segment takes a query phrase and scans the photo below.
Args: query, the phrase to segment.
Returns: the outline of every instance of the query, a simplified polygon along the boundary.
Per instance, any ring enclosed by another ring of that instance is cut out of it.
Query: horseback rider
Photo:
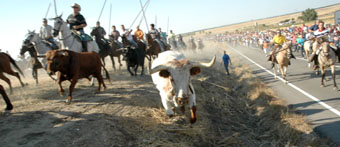
[[[87,24],[85,18],[80,14],[81,8],[79,4],[75,3],[71,6],[73,9],[73,14],[69,15],[67,19],[67,23],[68,23],[71,30],[75,30],[79,32],[80,32],[81,36],[82,36],[82,40],[83,52],[87,52],[87,39],[83,28],[87,26]]]
[[[47,42],[51,43],[53,49],[57,49],[58,48],[52,36],[52,28],[49,24],[48,26],[47,19],[45,18],[43,18],[43,25],[41,26],[39,35],[42,39],[47,41]]]
[[[112,31],[110,35],[109,36],[109,40],[113,42],[114,42],[119,45],[119,47],[123,48],[121,47],[123,47],[122,43],[118,41],[118,40],[120,36],[120,33],[117,29],[116,31],[116,27],[114,24],[112,27]]]
[[[143,42],[144,42],[144,35],[143,31],[139,28],[139,26],[136,27],[135,35],[137,39]]]
[[[281,48],[283,44],[283,43],[288,41],[285,37],[281,35],[281,30],[277,30],[277,35],[274,36],[272,40],[272,41],[274,44],[273,50],[271,55],[268,60],[269,62],[271,58],[272,64],[274,64],[275,60],[276,49],[279,48]],[[292,58],[296,59],[295,57],[292,53],[291,47],[290,49],[289,47],[290,54],[290,58]]]
[[[166,44],[167,42],[167,35],[164,31],[163,33],[160,27],[158,30],[160,34],[160,38],[163,43]]]
[[[122,33],[121,35],[126,37],[127,40],[135,47],[137,47],[137,43],[133,40],[133,36],[131,35],[132,29],[128,30],[127,28],[126,30],[124,25],[121,25]]]
[[[104,39],[105,40],[104,36],[106,35],[106,32],[104,28],[100,26],[100,22],[98,20],[96,23],[96,27],[93,29],[99,32],[98,33],[96,37],[96,38],[100,39]]]
[[[150,24],[151,30],[150,28],[149,34],[151,35],[152,39],[154,39],[160,46],[161,52],[165,51],[164,47],[160,40],[160,34],[157,30],[157,28],[156,30],[154,24]]]
[[[328,36],[330,32],[329,31],[329,30],[324,27],[324,23],[323,21],[319,21],[319,23],[318,30],[314,31],[313,35],[316,39],[317,45],[318,43],[317,47],[319,47],[321,43],[325,42],[329,42],[329,40]],[[315,71],[318,67],[318,58],[319,48],[316,49],[318,50],[313,51],[313,52],[309,61],[310,62],[314,61],[313,71],[314,69]],[[340,57],[340,52],[334,45],[330,44],[331,47],[338,57],[339,59]]]

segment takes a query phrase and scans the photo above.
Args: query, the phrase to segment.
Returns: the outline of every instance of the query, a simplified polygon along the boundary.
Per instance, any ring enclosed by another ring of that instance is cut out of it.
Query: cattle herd
[[[143,46],[144,44],[139,44],[139,48],[134,48],[122,39],[123,47],[124,48],[116,49],[123,53],[123,58],[126,62],[127,69],[132,76],[136,76],[138,67],[142,68],[141,76],[144,76],[144,58],[150,59],[149,70],[152,80],[159,92],[163,106],[167,115],[171,117],[175,115],[175,108],[178,106],[183,113],[188,105],[191,113],[190,119],[190,123],[194,123],[196,120],[196,98],[194,88],[190,81],[192,76],[199,74],[201,72],[201,68],[209,68],[214,65],[216,58],[215,56],[209,63],[205,63],[189,60],[181,53],[170,48],[165,51],[160,51],[158,48],[158,53],[152,53],[156,50],[151,47]],[[73,92],[78,80],[84,78],[91,80],[92,84],[94,84],[94,78],[98,79],[98,89],[95,93],[99,93],[103,89],[107,88],[103,80],[102,71],[106,74],[107,79],[111,84],[109,72],[106,69],[99,53],[93,52],[78,52],[66,49],[59,49],[46,51],[44,54],[39,54],[35,47],[26,40],[27,44],[23,45],[20,55],[22,55],[27,51],[30,53],[33,67],[32,75],[36,80],[36,84],[38,84],[38,80],[37,69],[41,68],[45,69],[50,77],[54,80],[53,75],[57,75],[56,83],[59,87],[58,91],[63,97],[64,93],[64,90],[62,86],[62,82],[67,80],[70,81],[69,92],[66,100],[66,104],[71,104]],[[0,53],[0,78],[9,84],[11,94],[12,92],[12,88],[10,80],[4,76],[3,72],[12,75],[18,78],[22,86],[26,86],[21,80],[19,73],[23,75],[16,63],[7,53]],[[14,108],[2,85],[0,85],[0,92],[7,106],[4,113],[8,113]],[[12,64],[20,73],[14,72],[11,68],[10,64]]]

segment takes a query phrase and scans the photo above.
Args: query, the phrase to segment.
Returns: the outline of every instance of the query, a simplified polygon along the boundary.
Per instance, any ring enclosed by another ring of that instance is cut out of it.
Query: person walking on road
[[[230,75],[229,70],[229,64],[232,65],[231,60],[229,56],[226,52],[224,49],[221,63],[221,66],[223,62],[226,71],[226,75],[230,76],[228,75]]]

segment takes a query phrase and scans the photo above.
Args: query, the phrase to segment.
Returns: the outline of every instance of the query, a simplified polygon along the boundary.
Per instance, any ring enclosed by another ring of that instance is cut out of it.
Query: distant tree
[[[306,8],[306,10],[302,12],[302,16],[301,16],[298,18],[304,21],[304,22],[316,20],[318,16],[316,11],[313,9],[308,8],[307,10]]]

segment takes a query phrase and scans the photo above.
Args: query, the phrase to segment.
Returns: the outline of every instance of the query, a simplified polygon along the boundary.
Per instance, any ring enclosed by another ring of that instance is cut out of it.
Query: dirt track
[[[41,84],[35,87],[32,81],[29,86],[24,88],[15,88],[15,94],[9,95],[15,108],[9,115],[0,115],[0,145],[5,146],[218,146],[257,146],[261,145],[268,146],[296,145],[300,146],[311,145],[325,145],[329,142],[323,141],[316,137],[302,117],[293,113],[284,106],[281,101],[258,80],[252,76],[247,67],[235,63],[232,76],[228,77],[220,70],[221,66],[217,63],[214,69],[204,69],[202,74],[192,79],[197,95],[197,112],[198,120],[194,125],[190,125],[188,119],[189,111],[184,115],[180,113],[170,119],[164,113],[158,92],[148,75],[143,77],[131,77],[124,68],[120,71],[111,71],[112,84],[107,84],[108,88],[99,94],[94,94],[96,87],[90,87],[89,81],[81,80],[76,87],[71,105],[65,105],[64,101],[65,97],[60,97],[57,92],[57,87],[55,83],[46,77],[41,80]],[[192,54],[192,58],[199,59],[207,61],[214,53],[220,53],[220,50],[205,50],[204,52]],[[64,82],[65,91],[70,83]],[[4,108],[4,103],[0,99],[0,107]]]

